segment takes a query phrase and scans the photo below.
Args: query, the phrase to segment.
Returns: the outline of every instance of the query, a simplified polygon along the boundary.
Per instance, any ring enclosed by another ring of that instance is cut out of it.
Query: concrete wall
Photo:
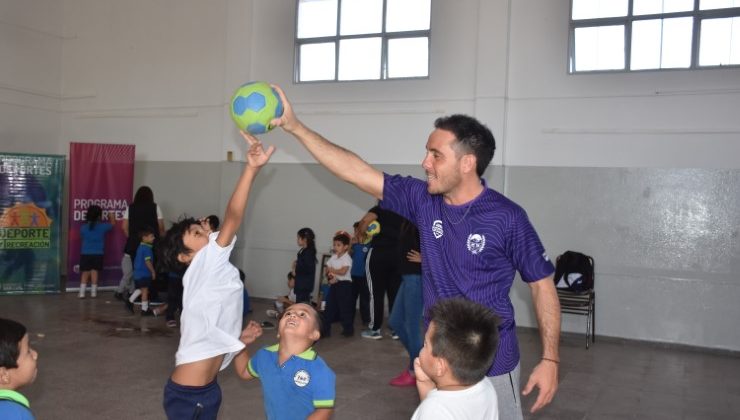
[[[593,255],[597,262],[598,334],[740,350],[740,332],[731,322],[739,318],[740,278],[740,205],[740,120],[740,69],[570,75],[566,74],[568,0],[433,0],[431,74],[429,80],[292,84],[295,1],[193,0],[66,0],[61,2],[34,0],[24,2],[0,1],[0,56],[19,58],[0,61],[0,135],[3,152],[66,153],[70,140],[137,144],[137,185],[150,184],[168,219],[184,212],[202,214],[223,210],[242,163],[224,162],[227,151],[234,151],[239,161],[244,148],[228,116],[227,100],[235,87],[248,80],[268,80],[284,87],[300,117],[313,128],[387,171],[419,175],[424,143],[436,116],[454,112],[472,113],[491,127],[499,144],[493,164],[486,175],[491,185],[525,206],[552,257],[570,248]],[[270,167],[261,174],[233,260],[247,271],[252,295],[269,297],[283,291],[285,273],[295,254],[295,231],[305,225],[316,228],[321,251],[327,248],[329,235],[339,228],[347,229],[373,201],[327,174],[292,138],[279,131],[264,136],[264,141],[279,147]],[[512,291],[519,325],[535,325],[526,285],[519,283]],[[564,316],[564,331],[582,331],[582,317]]]

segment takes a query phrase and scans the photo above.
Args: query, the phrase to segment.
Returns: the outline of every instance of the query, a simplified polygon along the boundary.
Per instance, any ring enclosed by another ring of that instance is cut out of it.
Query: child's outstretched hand
[[[246,156],[247,161],[250,167],[259,168],[266,164],[275,150],[274,144],[270,146],[265,151],[261,142],[261,141],[251,134],[240,130],[240,133],[249,146]]]
[[[257,338],[261,336],[263,331],[261,327],[257,322],[253,321],[249,321],[247,325],[243,330],[241,334],[240,339],[246,346],[254,342]]]

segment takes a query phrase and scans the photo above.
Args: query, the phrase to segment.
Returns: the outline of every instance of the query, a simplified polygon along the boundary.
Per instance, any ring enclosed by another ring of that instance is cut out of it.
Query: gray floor
[[[172,369],[179,331],[165,327],[163,318],[145,318],[129,315],[111,293],[103,293],[96,299],[78,300],[75,295],[0,296],[0,316],[20,320],[28,327],[32,345],[39,353],[39,374],[35,384],[24,390],[38,419],[162,419],[161,399],[163,385]],[[740,419],[740,358],[733,354],[721,354],[602,338],[586,351],[583,336],[568,335],[562,339],[560,386],[555,402],[535,415],[524,414],[528,419]],[[376,341],[359,338],[344,339],[337,335],[321,342],[315,347],[337,374],[337,404],[334,419],[408,419],[419,401],[414,388],[392,388],[386,382],[405,367],[406,356],[400,343],[387,338]],[[224,397],[220,419],[263,418],[262,393],[258,381],[243,382],[229,368],[218,377]],[[539,356],[539,339],[533,330],[521,330],[519,334],[522,351],[523,384]],[[269,302],[255,300],[252,318],[262,321]],[[266,345],[275,341],[275,330],[267,331],[257,344]],[[526,408],[532,404],[533,398],[523,398]]]

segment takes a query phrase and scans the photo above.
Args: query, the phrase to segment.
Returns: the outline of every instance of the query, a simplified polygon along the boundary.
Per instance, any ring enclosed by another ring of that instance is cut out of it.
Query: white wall
[[[3,152],[20,153],[58,153],[57,142],[60,122],[59,118],[61,69],[61,46],[63,42],[62,22],[57,17],[61,15],[62,3],[55,0],[33,0],[25,1],[1,0],[0,5],[0,68],[0,142]]]
[[[725,319],[737,319],[737,312],[727,312],[725,299],[740,298],[737,234],[740,223],[740,209],[721,194],[736,194],[740,151],[740,69],[568,75],[566,71],[568,0],[433,0],[431,70],[429,80],[292,84],[295,0],[75,0],[53,1],[0,1],[0,55],[14,60],[0,60],[0,136],[3,152],[67,153],[69,141],[132,143],[137,147],[137,184],[151,184],[170,215],[222,208],[231,190],[237,164],[220,163],[231,150],[239,159],[244,148],[228,115],[227,101],[235,87],[249,80],[268,80],[284,87],[299,116],[313,128],[371,162],[405,173],[418,173],[424,144],[435,117],[455,112],[471,113],[490,126],[499,143],[488,183],[525,205],[552,256],[567,249],[579,249],[597,257],[601,309],[597,316],[601,334],[740,350],[740,336]],[[332,200],[347,187],[313,166],[313,158],[291,138],[278,130],[265,136],[264,141],[278,146],[269,175],[260,183],[234,258],[248,270],[256,296],[271,296],[283,290],[285,267],[293,257],[295,229],[313,224],[322,238],[353,219],[371,202],[353,193],[333,207],[313,200]],[[702,300],[685,313],[671,313],[671,320],[644,306],[636,290],[656,291],[657,309],[699,294]],[[519,287],[513,291],[519,325],[535,325],[527,292]],[[587,206],[573,208],[573,196],[585,175],[589,183],[586,190],[599,196]],[[629,255],[659,256],[655,267],[648,259],[630,264]],[[679,257],[688,255],[715,265],[687,264]],[[628,232],[634,248],[612,238]],[[579,325],[565,319],[564,330],[581,330]],[[574,220],[590,228],[574,235]],[[694,170],[700,170],[702,182],[693,183]],[[701,224],[727,228],[696,230]],[[221,166],[220,173],[202,174],[215,166]],[[635,286],[626,289],[614,285],[621,281]]]

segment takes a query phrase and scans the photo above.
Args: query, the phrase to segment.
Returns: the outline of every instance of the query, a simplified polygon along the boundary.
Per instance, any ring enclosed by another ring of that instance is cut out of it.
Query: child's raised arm
[[[235,189],[227,206],[223,224],[216,241],[221,247],[228,246],[233,239],[242,221],[247,204],[249,193],[254,180],[261,167],[265,165],[268,161],[275,149],[272,145],[265,151],[260,141],[256,137],[244,132],[240,132],[249,146],[246,156],[247,160],[247,164],[241,176],[237,182]]]
[[[253,379],[247,368],[250,358],[248,351],[248,347],[245,347],[234,359],[234,367],[237,374],[240,378],[247,380]],[[240,340],[247,346],[255,341],[258,337],[262,335],[262,329],[259,324],[251,320],[241,333]]]

